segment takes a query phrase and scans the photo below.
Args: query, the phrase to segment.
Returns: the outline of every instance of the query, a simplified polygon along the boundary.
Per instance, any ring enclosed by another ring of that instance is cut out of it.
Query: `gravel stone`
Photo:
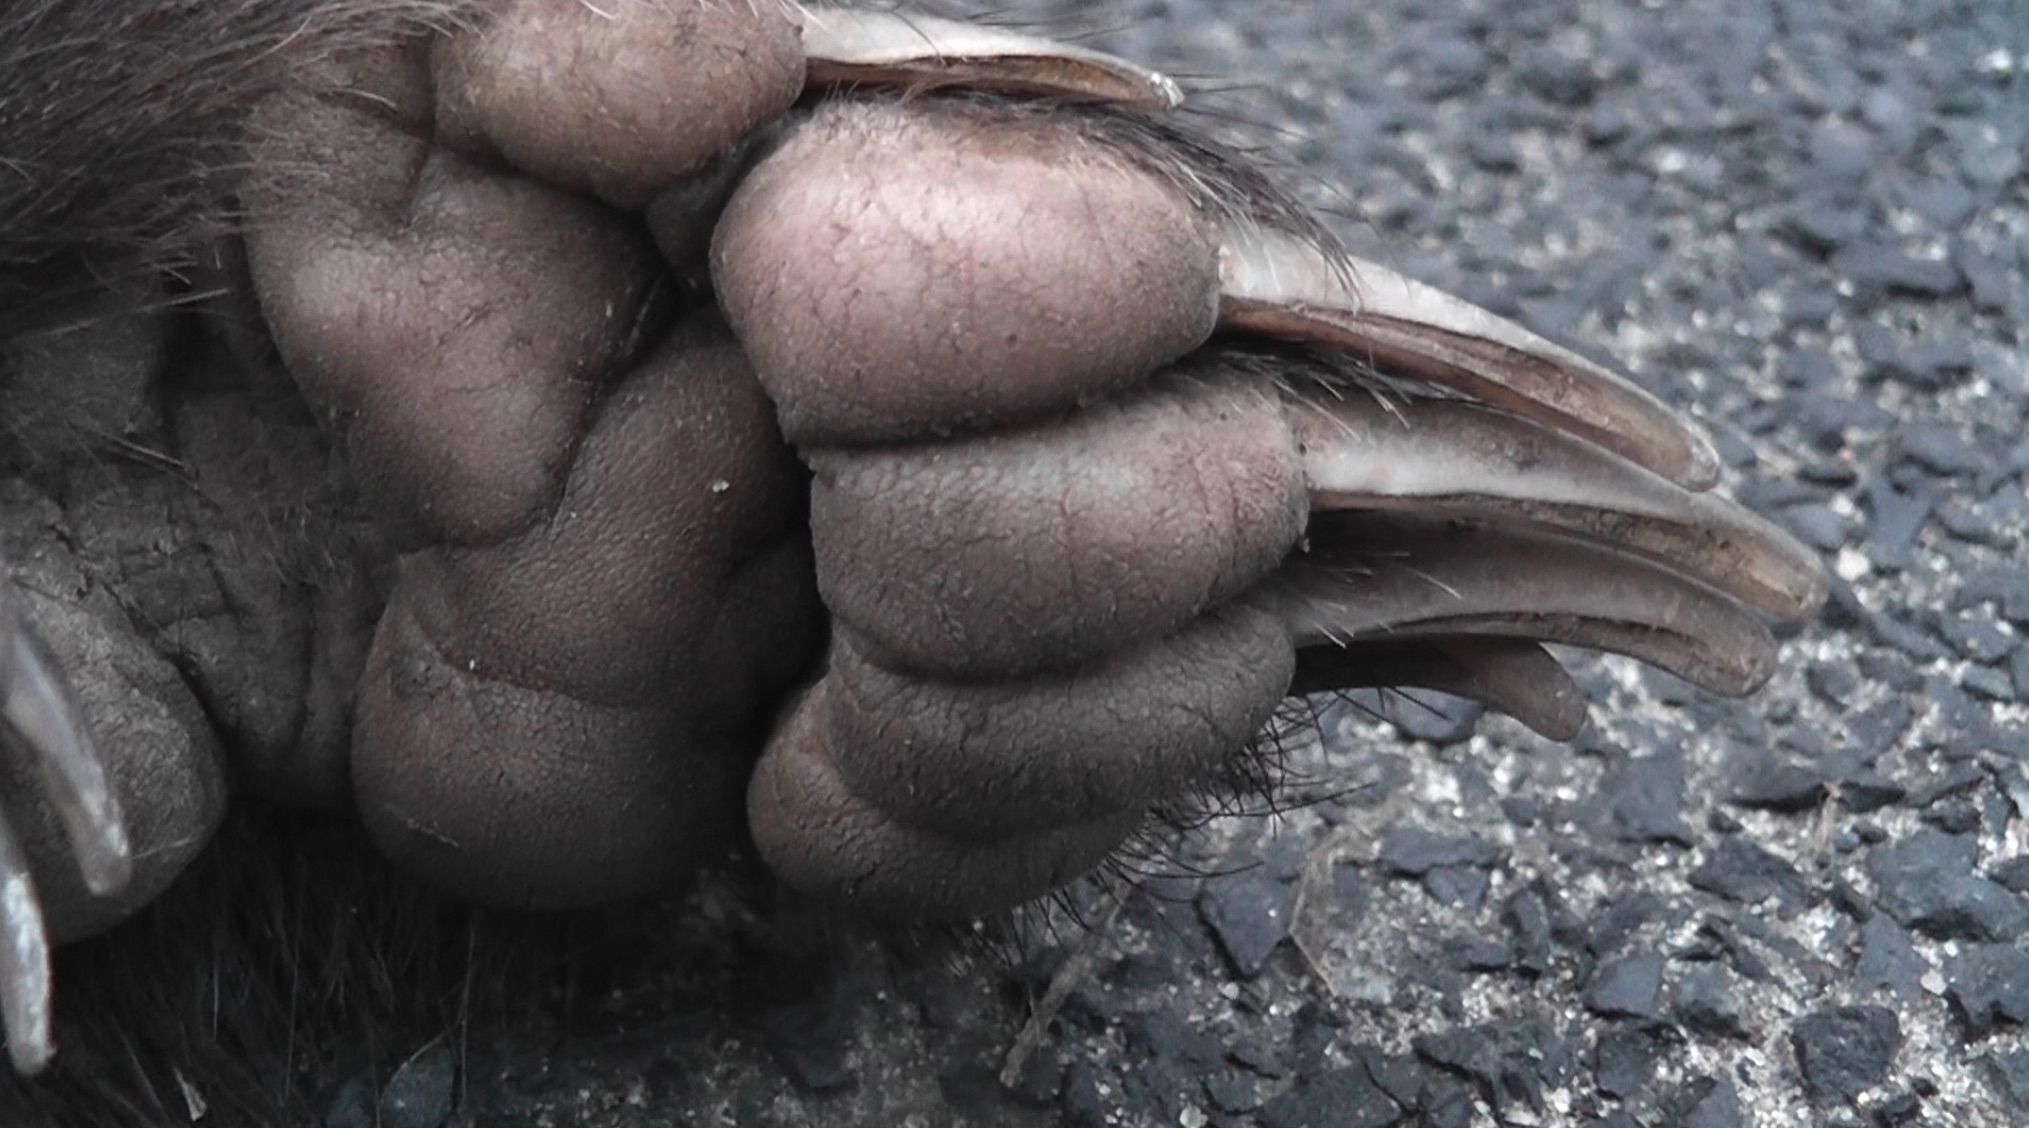
[[[1597,795],[1605,815],[1603,829],[1609,836],[1628,841],[1673,843],[1688,847],[1695,843],[1695,834],[1682,815],[1686,785],[1684,762],[1681,754],[1673,750],[1648,755],[1619,758],[1601,777]]]
[[[1809,1097],[1817,1104],[1855,1101],[1861,1093],[1883,1082],[1903,1040],[1896,1012],[1878,1006],[1855,1006],[1814,1013],[1798,1021],[1792,1029],[1791,1040]]]
[[[1397,824],[1384,835],[1378,853],[1379,860],[1385,869],[1396,874],[1419,877],[1441,867],[1493,867],[1503,859],[1503,853],[1498,846],[1474,835],[1445,835],[1415,826]]]
[[[1289,884],[1275,880],[1261,868],[1211,876],[1204,882],[1196,903],[1198,912],[1241,977],[1252,980],[1262,972],[1280,944],[1288,937],[1294,890]]]
[[[1740,1005],[1732,989],[1731,978],[1723,968],[1714,965],[1693,968],[1676,982],[1673,1015],[1678,1023],[1695,1032],[1724,1037],[1747,1039],[1749,1033]]]
[[[1761,753],[1734,767],[1736,782],[1728,801],[1743,807],[1789,813],[1799,813],[1815,808],[1823,802],[1827,794],[1826,782],[1822,774],[1814,768],[1778,760]]]
[[[1786,904],[1799,905],[1805,900],[1807,891],[1803,878],[1788,861],[1743,838],[1727,837],[1708,847],[1704,861],[1692,871],[1687,880],[1692,886],[1735,901],[1750,904],[1774,897]]]
[[[448,1045],[434,1045],[413,1056],[395,1071],[382,1091],[379,1104],[380,1124],[387,1128],[438,1128],[449,1119],[454,1108],[458,1070],[457,1055]]]
[[[1260,1108],[1259,1121],[1265,1128],[1309,1128],[1320,1125],[1343,1125],[1347,1128],[1386,1128],[1401,1122],[1406,1111],[1373,1080],[1364,1065],[1354,1064],[1299,1081],[1294,1088]]]
[[[1663,971],[1663,957],[1653,952],[1639,952],[1604,963],[1597,969],[1585,993],[1585,1004],[1590,1011],[1606,1017],[1652,1020],[1659,1017]]]
[[[1602,1032],[1594,1049],[1593,1060],[1594,1085],[1599,1092],[1623,1101],[1631,1100],[1646,1087],[1654,1074],[1659,1048],[1648,1034],[1637,1028],[1622,1026]]]
[[[1947,980],[1946,997],[1968,1040],[1978,1040],[1990,1036],[2002,1025],[2019,1026],[2029,1021],[2029,954],[2012,945],[1968,945],[1956,956],[1947,960],[1944,970]]]
[[[1700,1076],[1688,1082],[1675,1092],[1668,1103],[1670,1123],[1686,1128],[1740,1128],[1744,1123],[1739,1092],[1730,1079]]]
[[[2005,941],[2016,937],[2029,922],[2029,908],[2006,888],[1973,872],[1979,847],[1971,838],[1925,829],[1875,850],[1867,865],[1877,887],[1877,901],[1881,908],[1910,930],[1939,939]]]

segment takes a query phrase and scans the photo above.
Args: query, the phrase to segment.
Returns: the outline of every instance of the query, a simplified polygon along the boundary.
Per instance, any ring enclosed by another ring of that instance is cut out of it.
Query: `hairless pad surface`
[[[352,765],[361,818],[378,847],[412,874],[462,896],[513,908],[571,908],[591,906],[673,885],[714,855],[737,806],[744,753],[725,738],[701,734],[680,714],[650,706],[618,708],[495,681],[446,660],[418,628],[400,588],[385,614],[361,686]]]
[[[964,678],[1012,677],[1045,670],[1068,671],[1090,658],[1169,633],[1274,568],[1302,533],[1307,512],[1299,456],[1276,391],[1230,379],[1178,379],[1026,429],[915,447],[807,453],[816,473],[811,514],[821,590],[834,614],[854,628],[872,659],[894,670]]]
[[[656,276],[653,249],[627,221],[597,204],[527,179],[479,169],[463,157],[433,149],[388,122],[355,107],[302,100],[270,111],[265,166],[275,169],[251,200],[250,261],[274,335],[307,398],[336,418],[353,467],[389,527],[409,542],[487,543],[518,530],[556,498],[596,385],[634,346]]]
[[[438,49],[435,66],[440,140],[459,148],[495,149],[518,166],[558,185],[586,189],[622,207],[636,208],[790,106],[804,85],[804,58],[794,6],[774,0],[514,0],[477,32],[447,37]]]
[[[805,475],[774,426],[771,408],[731,336],[707,314],[680,326],[604,400],[555,509],[526,534],[497,545],[426,554],[404,567],[412,611],[447,658],[493,678],[610,705],[665,705],[704,709],[740,727],[762,706],[749,669],[790,653],[808,656],[822,625],[802,535],[806,503]],[[783,587],[754,600],[727,602],[742,581]],[[780,548],[789,554],[780,567],[765,558]],[[756,616],[752,621],[729,620],[731,610]]]
[[[1266,723],[1288,690],[1296,658],[1281,624],[1265,613],[1230,605],[1206,614],[1177,634],[1107,659],[1067,676],[984,684],[927,681],[884,671],[860,655],[847,634],[836,641],[828,682],[828,720],[837,770],[850,789],[905,823],[964,839],[1006,836],[1131,814],[1210,777]]]
[[[781,413],[784,432],[800,445],[890,441],[1026,418],[1131,385],[1206,339],[1217,317],[1217,236],[1179,194],[1119,156],[1049,122],[958,99],[835,101],[818,107],[745,181],[723,215],[714,246],[714,276],[723,306]]]
[[[902,825],[850,791],[837,774],[829,746],[827,680],[819,682],[777,731],[748,786],[748,816],[756,845],[769,868],[788,885],[878,915],[957,920],[1003,911],[1048,893],[1091,871],[1144,821],[1142,812],[1078,827],[986,841],[960,839]]]

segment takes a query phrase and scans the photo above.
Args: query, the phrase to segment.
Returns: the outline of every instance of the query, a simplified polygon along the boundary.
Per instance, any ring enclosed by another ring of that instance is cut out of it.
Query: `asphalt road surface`
[[[455,1096],[467,1123],[526,1125],[1551,1125],[2015,1124],[2029,1116],[2029,646],[2029,63],[2029,10],[2018,0],[1810,0],[1232,3],[1012,3],[1000,15],[1065,28],[1183,78],[1215,127],[1280,153],[1282,171],[1356,249],[1624,367],[1715,435],[1734,494],[1820,550],[1838,579],[1824,619],[1785,640],[1783,670],[1759,697],[1729,704],[1619,660],[1582,663],[1594,723],[1571,747],[1424,696],[1321,706],[1318,737],[1285,749],[1291,764],[1337,797],[1277,815],[1215,820],[1178,840],[1137,895],[1017,957],[926,955],[829,933],[808,942],[835,955],[792,982],[775,970],[698,992],[719,957],[570,981],[536,1003],[551,1019],[391,1046],[326,1063],[311,1101],[328,1128],[375,1123],[430,1128]],[[743,915],[706,898],[652,918],[679,928]]]

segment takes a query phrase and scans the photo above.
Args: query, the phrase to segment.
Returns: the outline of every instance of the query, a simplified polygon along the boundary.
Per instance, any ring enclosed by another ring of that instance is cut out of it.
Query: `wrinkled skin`
[[[1824,597],[1816,562],[1781,534],[1708,493],[1717,468],[1705,443],[1638,388],[1524,331],[1342,253],[1297,207],[1166,117],[1174,88],[1131,65],[944,24],[806,13],[783,3],[507,0],[316,55],[251,109],[242,229],[211,261],[236,378],[175,394],[155,427],[202,496],[196,542],[164,568],[220,589],[219,616],[150,615],[147,592],[94,611],[68,536],[36,536],[29,502],[12,507],[9,718],[20,732],[4,781],[9,821],[56,937],[100,929],[156,894],[216,823],[225,798],[215,717],[241,780],[288,800],[352,809],[395,861],[455,894],[513,907],[572,908],[676,888],[745,834],[787,885],[873,913],[951,919],[1002,911],[1089,873],[1160,809],[1217,783],[1293,691],[1419,684],[1476,696],[1553,736],[1575,733],[1584,705],[1539,640],[1629,652],[1720,693],[1749,693],[1773,668],[1765,619],[1801,619]],[[270,546],[283,574],[233,566],[235,514],[278,503],[296,519]],[[0,968],[16,1065],[40,1064],[33,968]],[[103,492],[127,507],[194,505],[160,475],[116,472]],[[279,708],[244,669],[271,657],[300,672]],[[47,649],[114,621],[126,640]],[[51,786],[33,777],[47,763],[77,778]]]

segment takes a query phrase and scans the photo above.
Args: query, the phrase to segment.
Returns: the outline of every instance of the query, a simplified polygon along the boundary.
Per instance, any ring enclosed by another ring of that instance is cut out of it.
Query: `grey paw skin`
[[[507,0],[429,12],[319,51],[253,108],[244,179],[246,287],[389,553],[387,603],[349,670],[349,794],[373,838],[399,863],[456,894],[515,907],[570,908],[676,887],[746,833],[788,886],[874,914],[958,919],[1005,910],[1088,874],[1162,808],[1218,781],[1291,693],[1370,685],[1424,685],[1477,697],[1553,737],[1583,724],[1584,702],[1542,642],[1626,652],[1724,695],[1752,692],[1777,653],[1764,621],[1807,618],[1825,596],[1814,556],[1715,494],[1712,449],[1674,413],[1620,376],[1462,302],[1343,253],[1316,220],[1175,117],[1176,85],[1131,63],[998,28],[770,2]],[[36,1065],[49,988],[33,969],[0,969],[18,1066]],[[309,785],[266,760],[265,790],[330,795],[331,759]],[[87,730],[75,713],[27,745],[40,759]]]

